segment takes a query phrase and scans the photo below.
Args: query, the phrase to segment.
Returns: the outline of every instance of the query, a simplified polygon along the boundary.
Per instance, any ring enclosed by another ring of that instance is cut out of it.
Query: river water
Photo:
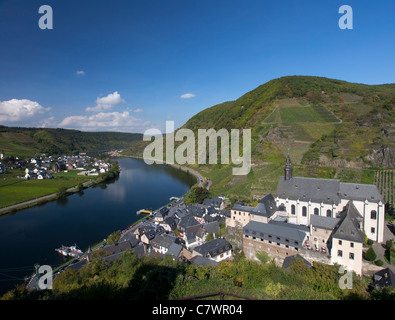
[[[154,210],[168,203],[171,196],[183,196],[196,181],[195,177],[165,165],[146,165],[143,160],[128,158],[118,158],[117,160],[122,170],[119,178],[109,183],[84,190],[82,194],[74,194],[61,201],[55,201],[21,211],[14,214],[0,217],[0,296],[17,285],[23,282],[23,278],[33,272],[35,264],[57,266],[69,260],[54,250],[62,245],[70,246],[76,244],[84,251],[91,245],[99,242],[115,231],[124,229],[140,218],[135,213],[140,209],[146,208]]]

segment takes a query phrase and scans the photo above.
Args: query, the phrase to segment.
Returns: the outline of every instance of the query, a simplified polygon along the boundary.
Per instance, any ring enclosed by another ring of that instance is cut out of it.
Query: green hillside
[[[142,139],[142,134],[110,132],[85,132],[74,130],[39,128],[21,128],[0,126],[0,149],[4,150],[5,154],[11,156],[33,156],[37,153],[56,154],[77,154],[81,152],[87,152],[93,154],[97,154],[102,152],[130,148],[136,142]]]
[[[198,129],[218,129],[250,128],[252,133],[252,170],[247,177],[232,177],[232,165],[190,165],[213,181],[212,193],[224,193],[230,196],[244,196],[248,199],[257,198],[269,192],[275,192],[279,176],[282,175],[285,157],[290,154],[297,175],[331,178],[338,178],[345,181],[372,183],[375,170],[395,167],[395,84],[367,85],[320,77],[304,76],[289,76],[272,80],[247,93],[236,100],[225,102],[203,110],[188,120],[182,128],[192,129],[196,133]],[[139,142],[125,153],[131,155],[141,155],[148,142]]]

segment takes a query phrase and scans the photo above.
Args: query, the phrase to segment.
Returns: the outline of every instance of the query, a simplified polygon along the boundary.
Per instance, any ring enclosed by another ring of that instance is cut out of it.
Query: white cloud
[[[77,70],[76,73],[78,75],[84,75],[85,73],[85,71],[81,70]]]
[[[37,102],[25,99],[13,99],[6,101],[0,101],[0,122],[12,122],[24,120],[31,118],[38,114],[42,114],[50,110],[50,108],[46,108],[42,106]]]
[[[143,109],[138,108],[134,110],[133,111],[133,112],[138,113],[144,112],[143,111]]]
[[[121,98],[120,94],[116,91],[113,93],[111,93],[104,97],[100,98],[98,97],[96,100],[96,106],[94,107],[88,107],[84,110],[88,111],[93,112],[98,112],[107,110],[111,110],[114,107],[125,103],[125,100]]]
[[[51,117],[44,119],[41,121],[40,126],[42,128],[52,128],[57,126],[57,122],[54,116],[51,116]]]
[[[83,130],[87,131],[92,130],[94,131],[99,130],[122,131],[127,132],[137,132],[150,125],[150,121],[143,121],[130,115],[128,111],[121,112],[102,112],[89,116],[69,116],[63,119],[58,125],[58,127],[66,128]]]
[[[195,97],[195,94],[190,93],[186,93],[182,95],[181,94],[180,98],[187,99]]]

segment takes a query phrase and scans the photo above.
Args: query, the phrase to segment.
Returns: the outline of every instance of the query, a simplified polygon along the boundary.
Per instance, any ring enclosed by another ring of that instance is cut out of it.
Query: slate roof
[[[180,219],[180,220],[178,223],[178,229],[182,230],[180,231],[185,231],[187,227],[193,226],[199,224],[199,222],[190,214],[189,214]]]
[[[300,255],[299,254],[295,254],[297,255],[288,256],[284,259],[283,263],[282,268],[287,270],[293,262],[297,259],[301,259],[305,265],[309,268],[311,267],[311,263],[309,262]]]
[[[379,201],[384,202],[384,201],[378,190],[376,185],[365,184],[347,183],[340,183],[340,197],[343,199],[362,201],[368,200],[370,202],[378,203]]]
[[[255,207],[245,206],[243,202],[239,200],[239,201],[236,202],[232,208],[232,210],[242,211],[247,212],[251,212],[254,208]]]
[[[107,246],[101,249],[99,250],[101,250],[109,255],[111,255],[123,252],[129,249],[132,249],[131,245],[129,241],[122,241],[124,242],[116,243],[113,245]],[[90,254],[91,255],[93,252],[90,253]]]
[[[190,214],[199,218],[202,218],[206,213],[206,208],[204,206],[198,205],[192,205],[188,207],[187,208]]]
[[[340,220],[339,218],[335,218],[323,216],[315,215],[311,215],[310,218],[310,223],[313,227],[317,227],[323,229],[329,230],[333,230],[339,222]]]
[[[335,179],[322,179],[314,178],[294,177],[289,180],[285,180],[284,177],[280,177],[277,188],[276,196],[283,199],[287,198],[292,200],[311,201],[316,203],[335,204],[339,204],[341,199],[363,201],[367,200],[370,202],[378,203],[379,201],[384,202],[384,201],[377,188],[375,185],[368,184],[346,183],[341,182]]]
[[[271,221],[268,223],[263,223],[255,221],[250,221],[243,229],[243,234],[251,237],[262,238],[262,239],[286,245],[290,245],[294,247],[302,248],[303,242],[306,236],[309,231],[308,227],[296,225],[288,223],[282,222]]]
[[[216,261],[198,255],[198,256],[193,257],[191,260],[192,263],[197,265],[200,266],[217,266],[219,263]]]
[[[267,217],[271,217],[277,210],[277,208],[275,200],[271,193],[267,195],[261,199],[257,206],[251,211],[251,214]]]
[[[339,180],[331,179],[303,178],[305,177],[294,177],[289,180],[285,180],[284,177],[280,177],[277,188],[276,196],[280,198],[294,200],[309,201],[317,203],[332,204],[340,204],[340,199],[339,194],[340,182]]]
[[[393,286],[391,287],[395,288],[395,275],[393,271],[392,273],[392,270],[388,268],[384,269],[383,269],[374,274],[373,278],[374,284],[374,285],[382,287],[389,286]]]
[[[214,222],[207,223],[203,225],[204,230],[208,233],[213,234],[218,233],[220,230],[219,222],[217,221],[212,221]]]
[[[212,206],[216,208],[220,208],[221,205],[223,201],[221,198],[206,198],[205,200],[204,198],[203,205]]]
[[[232,249],[232,245],[227,241],[225,239],[219,238],[205,243],[193,249],[200,254],[204,257],[214,257],[219,255],[227,251]]]
[[[171,244],[175,243],[176,239],[176,237],[163,233],[162,234],[156,235],[154,239],[150,242],[151,245],[160,248],[158,247],[170,248]]]
[[[364,241],[364,234],[360,227],[360,224],[363,219],[359,212],[356,208],[352,201],[349,201],[347,205],[343,211],[339,215],[340,220],[333,233],[332,234],[334,238],[363,243]]]
[[[169,248],[166,254],[173,256],[174,258],[178,258],[181,251],[183,247],[180,245],[176,243],[172,243]]]

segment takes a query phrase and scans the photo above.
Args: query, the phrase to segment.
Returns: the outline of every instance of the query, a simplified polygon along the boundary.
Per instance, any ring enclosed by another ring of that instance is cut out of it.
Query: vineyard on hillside
[[[385,202],[389,204],[389,209],[394,209],[394,204],[395,182],[395,170],[378,170],[375,174],[375,183],[380,193],[384,199]]]

